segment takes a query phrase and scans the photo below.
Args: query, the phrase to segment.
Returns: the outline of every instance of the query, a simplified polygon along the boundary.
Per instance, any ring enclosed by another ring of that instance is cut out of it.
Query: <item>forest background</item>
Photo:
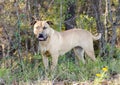
[[[48,80],[55,81],[65,81],[63,80],[72,81],[76,81],[83,82],[88,81],[103,82],[103,80],[107,80],[108,81],[112,79],[114,80],[113,76],[117,76],[117,79],[120,79],[118,76],[119,76],[120,70],[120,0],[0,0],[0,82],[3,83],[7,83],[8,85],[12,84],[15,85],[26,82],[33,83],[32,81],[36,81],[40,80],[40,81],[44,79],[44,76],[48,76]],[[74,55],[70,53],[59,58],[58,70],[53,73],[52,75],[48,74],[46,75],[44,69],[44,68],[40,54],[40,50],[38,44],[38,42],[33,33],[33,26],[30,25],[33,16],[37,17],[40,20],[48,20],[53,22],[52,28],[53,28],[58,31],[62,31],[71,29],[75,27],[84,29],[89,31],[93,34],[95,34],[101,32],[102,34],[102,38],[98,41],[94,42],[94,47],[98,62],[95,63],[88,59],[86,59],[88,63],[84,66],[82,62],[80,62],[80,66],[76,66],[75,62]],[[101,80],[95,76],[97,73],[101,73],[101,69],[105,67],[107,67],[108,71]],[[112,83],[116,83],[113,80]],[[120,84],[119,80],[117,83],[119,83]],[[35,84],[38,85],[40,84]]]

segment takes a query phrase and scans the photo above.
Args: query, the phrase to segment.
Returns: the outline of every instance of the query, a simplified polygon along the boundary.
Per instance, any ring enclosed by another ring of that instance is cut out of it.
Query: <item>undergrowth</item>
[[[22,58],[21,60],[18,60],[14,58],[5,58],[0,61],[1,66],[0,69],[0,78],[2,78],[8,85],[14,82],[18,82],[23,81],[25,82],[30,81],[44,80],[46,77],[48,80],[57,81],[62,81],[66,80],[71,81],[84,81],[91,80],[91,81],[95,80],[96,76],[97,73],[101,71],[101,67],[102,68],[106,66],[109,68],[108,71],[108,77],[106,78],[109,78],[111,74],[115,72],[116,73],[120,73],[120,59],[112,58],[112,59],[108,57],[108,59],[107,60],[103,60],[101,57],[97,57],[97,61],[95,62],[94,62],[89,58],[87,56],[86,63],[87,64],[83,64],[81,60],[77,65],[74,59],[69,58],[64,55],[64,56],[59,57],[59,61],[57,67],[55,71],[51,73],[52,72],[46,72],[44,69],[43,62],[42,64],[42,59],[40,55],[35,55],[31,57],[33,58],[25,58],[27,59]]]

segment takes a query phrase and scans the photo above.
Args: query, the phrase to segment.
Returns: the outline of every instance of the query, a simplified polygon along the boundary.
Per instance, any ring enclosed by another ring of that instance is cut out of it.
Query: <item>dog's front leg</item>
[[[46,55],[42,54],[43,63],[46,70],[47,68],[48,70],[48,57]]]
[[[52,61],[51,70],[55,70],[55,68],[57,64],[59,55],[57,54],[53,54],[52,57]]]

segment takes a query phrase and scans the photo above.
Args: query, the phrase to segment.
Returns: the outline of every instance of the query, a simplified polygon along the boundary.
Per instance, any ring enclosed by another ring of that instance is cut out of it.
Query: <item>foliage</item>
[[[82,14],[77,18],[76,22],[77,20],[77,26],[83,29],[90,30],[90,31],[94,29],[95,30],[94,28],[96,28],[96,23],[94,18],[84,14]]]
[[[66,80],[71,81],[86,81],[91,80],[91,81],[95,80],[95,82],[99,80],[99,78],[95,76],[98,72],[106,74],[105,75],[105,77],[109,79],[114,72],[118,74],[120,74],[120,56],[119,39],[120,35],[119,26],[115,28],[117,28],[117,37],[116,41],[119,42],[112,48],[111,48],[110,42],[108,43],[111,37],[108,36],[105,47],[106,49],[106,54],[110,54],[108,53],[113,49],[115,54],[111,57],[107,55],[103,57],[104,56],[98,56],[96,62],[92,62],[89,58],[86,59],[87,63],[85,65],[80,61],[78,65],[76,64],[74,59],[69,58],[64,55],[59,58],[59,62],[57,68],[53,73],[47,72],[45,70],[42,62],[42,58],[39,52],[39,49],[38,42],[35,37],[33,33],[33,28],[30,24],[31,22],[31,18],[34,14],[36,17],[37,15],[40,20],[49,20],[53,22],[55,24],[51,26],[51,27],[58,31],[63,30],[65,30],[64,22],[66,12],[69,7],[68,2],[75,2],[76,8],[76,17],[75,15],[77,25],[76,26],[76,27],[91,31],[92,33],[96,33],[97,29],[96,21],[98,21],[99,20],[95,18],[96,16],[94,12],[93,14],[94,8],[92,1],[86,0],[0,0],[0,46],[4,45],[5,50],[4,51],[0,49],[0,78],[4,79],[8,85],[10,85],[16,82],[18,83],[25,82],[31,82],[40,80],[41,82],[44,78],[48,78],[48,80],[57,81],[62,81]],[[101,19],[102,17],[101,21],[103,22],[105,18],[105,1],[100,4],[103,5],[100,9],[101,9],[101,13],[99,15]],[[115,10],[116,10],[118,10],[119,6],[118,0],[111,0],[114,6]],[[111,24],[109,21],[108,26],[110,27],[103,29],[109,31],[109,35],[113,36],[112,35],[111,28]],[[107,72],[101,71],[101,70],[104,66],[108,66],[108,68],[109,68]],[[117,11],[115,11],[113,19],[117,18],[118,17],[119,20],[119,12],[117,16]],[[98,54],[99,49],[95,49],[95,52]],[[6,54],[3,56],[1,56],[3,51]],[[100,77],[104,80],[106,78]],[[66,17],[70,16],[72,15],[66,15],[68,16]],[[98,46],[98,42],[96,45]]]
[[[107,78],[107,74],[108,68],[107,66],[105,67],[103,67],[101,72],[96,74],[97,77],[96,77],[94,81],[94,85],[99,85],[99,83],[103,81],[103,80]]]
[[[55,70],[52,74],[48,72],[49,73],[45,73],[42,61],[41,56],[37,55],[34,56],[34,59],[30,59],[26,57],[26,59],[21,61],[13,60],[15,62],[17,62],[12,65],[12,67],[10,67],[7,69],[0,69],[0,77],[6,80],[8,84],[12,83],[14,81],[24,81],[24,82],[36,80],[41,80],[46,77],[48,80],[59,81],[65,80],[76,81],[81,81],[94,80],[95,78],[95,82],[97,82],[102,79],[108,79],[112,76],[109,75],[115,72],[119,73],[120,71],[119,64],[120,66],[120,60],[116,60],[112,59],[108,61],[114,63],[108,63],[99,58],[97,58],[97,62],[93,62],[88,58],[86,59],[87,63],[85,65],[80,61],[78,65],[76,63],[69,59],[65,56],[61,56],[59,59],[59,63],[56,72]],[[96,77],[96,75],[99,71],[100,72],[102,76],[98,77]],[[106,67],[104,66],[108,66],[108,67]],[[109,68],[109,72],[108,69],[108,68],[109,67]],[[101,70],[102,67],[102,72]],[[107,71],[107,76],[106,74]]]
[[[0,70],[0,77],[3,77],[4,76],[9,72],[8,69],[2,68]]]

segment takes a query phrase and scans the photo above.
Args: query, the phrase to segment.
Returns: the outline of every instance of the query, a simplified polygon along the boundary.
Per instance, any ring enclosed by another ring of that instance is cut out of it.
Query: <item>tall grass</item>
[[[103,66],[108,66],[109,68],[108,74],[110,75],[113,72],[120,73],[120,59],[117,59],[113,58],[108,60],[110,61],[104,60],[100,57],[97,57],[97,61],[95,62],[94,62],[90,59],[87,56],[86,60],[86,64],[83,64],[80,60],[79,64],[76,64],[73,60],[69,58],[64,55],[64,56],[59,57],[59,61],[57,67],[55,71],[51,73],[49,72],[46,73],[44,69],[43,62],[42,64],[42,59],[40,55],[35,55],[31,57],[33,58],[28,58],[24,59],[24,57],[21,62],[13,58],[12,61],[12,65],[8,66],[3,66],[10,63],[7,61],[11,61],[9,59],[5,59],[1,60],[0,74],[0,78],[2,78],[8,85],[14,83],[12,82],[17,82],[24,81],[22,82],[35,81],[41,81],[45,79],[43,78],[47,78],[48,80],[55,81],[62,81],[66,80],[71,81],[81,81],[94,80],[97,73],[100,72],[101,68],[105,67]],[[109,75],[108,78],[110,77]]]

